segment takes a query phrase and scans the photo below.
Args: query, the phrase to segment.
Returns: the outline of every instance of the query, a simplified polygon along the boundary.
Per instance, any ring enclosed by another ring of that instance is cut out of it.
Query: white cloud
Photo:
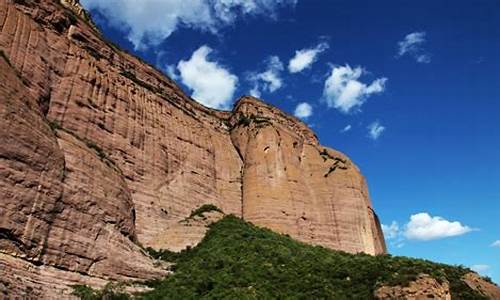
[[[500,248],[500,240],[498,240],[494,241],[491,245],[491,247],[495,247]]]
[[[434,217],[425,212],[412,215],[410,218],[410,222],[406,225],[404,235],[408,239],[425,241],[439,239],[449,237],[462,235],[473,230],[469,227],[464,225],[457,221],[449,221],[441,217],[437,216]]]
[[[178,80],[179,79],[179,75],[177,73],[176,66],[174,65],[167,65],[164,70],[170,78],[174,80]]]
[[[298,0],[104,0],[81,0],[83,6],[90,10],[96,10],[106,17],[109,25],[127,32],[127,37],[134,45],[136,49],[145,48],[158,45],[180,27],[194,28],[207,32],[216,33],[220,28],[233,24],[239,17],[263,15],[275,18],[277,8],[288,6],[294,6]]]
[[[365,102],[368,97],[374,94],[380,93],[384,91],[387,78],[379,78],[375,80],[369,85],[359,81],[361,76],[366,73],[360,66],[353,69],[348,65],[344,66],[337,66],[333,67],[330,75],[325,82],[323,94],[324,101],[326,102],[329,107],[333,107],[344,113],[348,113],[355,109],[359,109]]]
[[[483,275],[492,268],[491,267],[491,266],[484,264],[475,264],[477,265],[472,265],[470,268],[474,271],[478,273]]]
[[[409,55],[413,57],[417,62],[422,63],[430,63],[431,59],[430,55],[424,50],[423,45],[426,41],[426,32],[414,32],[405,36],[405,37],[402,41],[398,42],[398,58],[405,55]]]
[[[227,108],[232,100],[239,79],[218,63],[208,59],[208,55],[212,52],[211,48],[205,45],[194,51],[190,59],[186,61],[182,60],[177,65],[182,83],[189,87],[193,92],[192,97],[196,100],[205,105],[212,108],[223,109]]]
[[[309,104],[305,102],[298,104],[295,109],[294,115],[299,118],[303,119],[307,119],[309,117],[313,114],[312,106]]]
[[[404,240],[428,241],[462,235],[474,230],[456,221],[452,222],[438,216],[433,217],[424,212],[411,215],[409,221],[402,228],[395,220],[389,225],[382,224],[382,229],[386,240],[394,247],[400,248],[404,246]]]
[[[379,123],[379,121],[376,121],[372,123],[367,127],[369,131],[368,134],[369,137],[374,140],[377,140],[385,130],[386,128]]]
[[[295,51],[295,56],[290,60],[288,65],[288,69],[290,73],[297,73],[302,71],[307,68],[311,67],[313,63],[317,60],[318,55],[327,50],[329,46],[327,43],[324,42],[317,45],[316,47],[312,48]]]
[[[350,124],[346,126],[341,130],[341,133],[344,133],[351,130],[352,128],[352,127]]]
[[[260,97],[262,91],[270,92],[271,93],[277,90],[283,86],[283,82],[281,76],[281,72],[283,71],[284,67],[278,56],[271,56],[267,59],[266,64],[267,64],[266,68],[263,72],[257,73],[253,72],[248,75],[248,79],[253,85],[252,89],[248,92],[255,97]]]
[[[395,239],[399,234],[399,226],[396,221],[391,221],[393,222],[389,225],[381,224],[384,235],[386,239]]]

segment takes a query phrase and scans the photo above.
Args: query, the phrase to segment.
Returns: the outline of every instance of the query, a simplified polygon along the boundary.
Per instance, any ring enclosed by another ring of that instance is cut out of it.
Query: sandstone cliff
[[[139,245],[178,250],[202,237],[204,230],[186,231],[181,222],[197,207],[210,203],[258,225],[265,226],[303,241],[349,252],[385,253],[385,245],[378,220],[372,208],[364,179],[355,165],[343,154],[320,145],[314,133],[302,122],[255,98],[242,97],[231,112],[218,111],[204,107],[191,99],[171,80],[141,60],[118,49],[103,38],[76,1],[36,1],[0,0],[0,98],[0,290],[16,295],[59,297],[68,293],[67,285],[78,282],[101,286],[108,280],[136,280],[162,276],[167,272],[140,249]],[[189,235],[188,241],[178,235]]]

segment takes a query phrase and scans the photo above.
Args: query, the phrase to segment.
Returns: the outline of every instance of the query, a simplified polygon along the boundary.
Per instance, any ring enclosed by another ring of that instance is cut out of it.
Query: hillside
[[[238,218],[230,215],[211,225],[207,234],[201,243],[192,249],[178,254],[167,251],[152,253],[157,257],[176,263],[172,268],[174,273],[163,280],[156,281],[149,283],[154,290],[136,296],[140,299],[374,299],[376,290],[383,286],[407,286],[422,274],[427,274],[434,279],[435,286],[419,286],[421,295],[441,299],[448,293],[451,299],[487,299],[484,295],[472,289],[462,279],[472,270],[459,266],[451,266],[418,259],[386,255],[374,256],[363,254],[352,254],[332,250],[319,246],[311,246],[297,241],[285,235],[280,235],[269,230],[257,227]],[[85,299],[99,299],[96,293],[93,298],[89,290],[79,287],[80,294]]]

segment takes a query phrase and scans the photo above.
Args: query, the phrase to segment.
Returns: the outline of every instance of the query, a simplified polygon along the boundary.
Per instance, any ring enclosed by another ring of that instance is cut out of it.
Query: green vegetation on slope
[[[212,225],[205,238],[197,247],[174,256],[165,255],[176,262],[174,274],[162,280],[150,283],[153,291],[137,296],[142,299],[194,299],[203,298],[258,299],[281,298],[306,299],[372,299],[374,290],[380,285],[406,285],[421,273],[426,273],[439,280],[449,280],[453,299],[484,299],[459,279],[470,270],[463,267],[443,265],[423,260],[388,256],[373,256],[362,254],[355,255],[304,244],[285,236],[252,225],[234,216],[227,216],[223,219]]]
[[[196,217],[205,217],[203,213],[216,211],[222,213],[224,212],[216,206],[212,204],[205,204],[191,212],[190,216],[187,218],[190,219]]]
[[[130,299],[129,295],[123,292],[123,286],[119,284],[115,285],[109,282],[102,290],[96,290],[89,287],[85,285],[73,285],[73,294],[79,297],[80,299],[85,300],[126,300]]]

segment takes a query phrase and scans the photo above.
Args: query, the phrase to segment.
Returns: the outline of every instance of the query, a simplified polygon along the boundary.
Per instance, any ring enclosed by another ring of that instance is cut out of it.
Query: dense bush
[[[150,247],[148,247],[144,250],[146,250],[150,256],[154,258],[171,262],[175,261],[184,253],[175,252],[168,250],[163,249],[157,250],[154,249]]]

